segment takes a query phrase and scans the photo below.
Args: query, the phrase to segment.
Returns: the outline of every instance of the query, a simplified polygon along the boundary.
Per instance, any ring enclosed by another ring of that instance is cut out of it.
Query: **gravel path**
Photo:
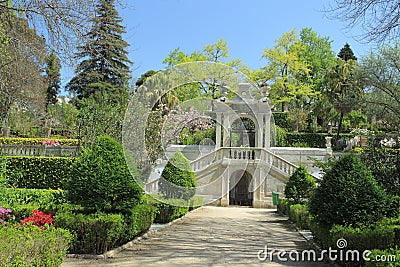
[[[237,207],[226,208],[206,206],[192,212],[182,219],[167,227],[154,233],[131,247],[118,253],[112,258],[105,260],[91,260],[67,258],[61,267],[86,266],[127,266],[207,266],[329,266],[329,264],[318,262],[291,262],[288,254],[283,255],[283,261],[278,261],[278,253],[271,253],[272,250],[289,252],[295,250],[299,252],[310,249],[308,244],[289,223],[286,218],[278,215],[274,210]],[[274,259],[259,260],[258,253],[261,259],[265,257],[265,246],[269,247],[266,253]]]

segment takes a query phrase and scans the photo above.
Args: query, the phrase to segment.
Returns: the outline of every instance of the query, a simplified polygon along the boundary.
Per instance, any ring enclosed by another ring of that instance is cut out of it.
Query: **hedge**
[[[7,157],[6,170],[5,172],[7,181],[11,187],[35,189],[53,189],[64,188],[67,179],[69,175],[71,165],[74,161],[74,158],[62,157],[35,157],[15,156]]]
[[[85,215],[87,214],[79,214],[65,213],[61,212],[56,214],[55,223],[58,227],[69,230],[74,236],[70,250],[70,253],[95,254],[101,254],[118,245],[120,240],[124,233],[124,217],[120,214],[108,214],[100,213]]]
[[[167,223],[179,218],[185,215],[189,211],[189,207],[187,206],[177,206],[168,204],[166,203],[158,202],[154,204],[158,211],[158,212],[154,221],[156,223]]]
[[[286,145],[290,147],[303,147],[322,148],[326,148],[326,141],[325,137],[330,136],[332,135],[330,135],[322,133],[306,133],[298,132],[300,133],[291,132],[287,132],[285,140],[281,141],[280,143]],[[349,140],[353,138],[355,136],[352,134],[340,134],[340,140]],[[336,141],[336,136],[332,136],[332,147],[334,148]]]
[[[0,144],[9,144],[28,145],[42,145],[42,142],[48,140],[48,138],[18,138],[0,137]],[[79,144],[79,140],[77,139],[51,139],[53,140],[57,140],[61,146],[78,146]]]
[[[16,217],[16,220],[19,221],[27,217],[31,214],[33,210],[53,211],[57,211],[62,208],[65,202],[64,193],[62,190],[52,190],[30,189],[26,189],[6,188],[0,190],[0,206],[12,209],[13,213]]]
[[[71,253],[88,254],[101,254],[113,248],[121,245],[146,232],[150,227],[155,217],[156,209],[146,202],[134,206],[129,214],[108,214],[100,212],[92,214],[88,214],[65,212],[58,212],[55,218],[55,224],[59,227],[66,229],[73,233],[74,237],[70,251]]]
[[[273,118],[276,126],[278,126],[286,130],[291,131],[292,131],[292,127],[288,121],[288,113],[286,112],[273,112]]]
[[[53,227],[49,227],[42,231],[39,227],[16,226],[0,227],[0,266],[47,266],[51,267],[60,266],[64,259],[70,243],[72,239],[72,235],[68,231]]]

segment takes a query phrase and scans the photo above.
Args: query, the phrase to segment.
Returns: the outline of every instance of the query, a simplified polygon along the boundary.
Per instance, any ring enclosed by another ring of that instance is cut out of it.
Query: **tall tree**
[[[339,122],[336,140],[339,140],[339,137],[344,116],[360,104],[364,95],[364,82],[361,75],[357,61],[350,59],[346,61],[338,58],[335,66],[327,71],[326,75],[327,83],[327,87],[325,92],[328,98],[335,108],[340,114]]]
[[[308,64],[302,56],[305,50],[305,45],[301,43],[295,30],[291,30],[276,40],[275,48],[265,49],[263,53],[263,58],[267,59],[266,72],[271,76],[266,78],[271,80],[271,100],[276,104],[281,104],[282,111],[287,111],[290,104],[297,108],[301,108],[304,97],[312,97],[316,95],[316,93],[308,82],[298,78],[305,75],[307,76],[310,71]]]
[[[360,25],[364,30],[362,37],[365,41],[374,41],[379,43],[398,39],[400,34],[399,26],[400,24],[400,2],[391,0],[368,0],[358,1],[338,0],[334,0],[336,5],[332,7],[327,11],[334,15],[334,18],[340,19],[344,21],[350,29],[358,25]]]
[[[341,59],[345,61],[352,60],[357,60],[357,58],[354,54],[354,53],[350,47],[350,46],[347,42],[344,46],[339,52],[337,56]]]
[[[1,43],[0,46],[0,110],[0,119],[4,129],[8,127],[9,120],[11,109],[14,105],[16,110],[22,110],[31,112],[34,116],[36,121],[40,118],[44,111],[46,85],[45,80],[42,75],[42,71],[45,67],[45,61],[47,52],[45,48],[45,43],[42,37],[38,36],[34,30],[30,29],[26,20],[19,18],[8,12],[9,13],[0,13],[0,25],[2,23],[3,33],[0,32]]]
[[[27,20],[30,26],[38,31],[39,35],[46,36],[46,41],[49,46],[56,51],[58,56],[62,58],[67,63],[75,63],[71,60],[78,42],[83,36],[87,28],[87,20],[94,12],[96,0],[28,0],[0,0],[0,14],[11,13],[15,16]]]
[[[365,78],[368,89],[366,96],[366,100],[368,107],[373,109],[373,114],[377,115],[381,114],[382,118],[393,120],[392,122],[398,122],[400,117],[400,42],[396,43],[397,44],[383,46],[377,49],[378,50],[361,59],[361,69]]]
[[[86,99],[92,96],[108,94],[107,98],[112,100],[118,102],[126,98],[127,92],[128,82],[130,78],[130,66],[131,62],[128,58],[127,53],[128,42],[124,41],[122,36],[125,31],[125,27],[121,25],[122,20],[117,11],[113,0],[100,0],[96,10],[95,15],[90,21],[92,25],[88,33],[85,34],[86,40],[83,45],[78,47],[77,59],[79,58],[80,62],[75,71],[75,75],[70,82],[66,86],[68,90],[76,95],[80,99]]]
[[[209,69],[204,69],[200,68],[191,70],[197,72],[197,77],[204,76],[204,79],[195,83],[185,86],[176,91],[179,99],[188,99],[185,95],[189,93],[189,98],[193,97],[194,95],[206,97],[217,98],[221,95],[220,89],[222,85],[228,84],[233,72],[227,71],[220,63],[222,63],[240,71],[246,74],[250,73],[249,68],[244,65],[239,59],[230,59],[228,44],[222,37],[216,43],[205,45],[201,51],[196,51],[186,54],[178,48],[174,49],[163,62],[170,67],[183,63],[201,61],[206,61],[216,63],[215,65],[208,65]]]
[[[49,105],[53,105],[57,103],[57,96],[59,92],[61,80],[60,78],[61,76],[60,72],[61,66],[60,61],[56,55],[54,51],[52,51],[47,60],[46,73],[46,78],[48,86],[47,85],[46,106],[46,112],[49,106]]]

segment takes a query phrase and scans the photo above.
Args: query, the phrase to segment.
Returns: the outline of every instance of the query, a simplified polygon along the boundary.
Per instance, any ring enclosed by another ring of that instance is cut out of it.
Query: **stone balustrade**
[[[251,147],[247,148],[239,147],[222,147],[192,162],[191,165],[194,172],[197,172],[205,169],[211,165],[218,162],[222,162],[223,159],[242,161],[261,161],[271,165],[278,169],[280,171],[288,175],[290,175],[296,170],[298,166],[274,154],[270,151],[263,148],[255,148]]]
[[[34,145],[28,145],[6,144],[0,144],[0,148],[3,155],[12,156],[59,156],[59,157],[63,156],[74,157],[78,155],[80,150],[78,146],[56,146]]]

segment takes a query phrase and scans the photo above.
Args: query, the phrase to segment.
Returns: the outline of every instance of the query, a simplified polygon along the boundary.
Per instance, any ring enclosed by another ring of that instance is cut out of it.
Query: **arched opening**
[[[234,121],[231,127],[231,141],[230,146],[233,147],[255,147],[255,135],[256,137],[255,125],[254,121],[249,118],[245,117],[238,119]]]
[[[250,192],[250,186],[252,178],[251,174],[246,171],[238,171],[233,174],[230,181],[231,182],[230,184],[234,185],[231,189],[229,193],[229,205],[250,206],[252,206],[253,198],[253,192]]]

